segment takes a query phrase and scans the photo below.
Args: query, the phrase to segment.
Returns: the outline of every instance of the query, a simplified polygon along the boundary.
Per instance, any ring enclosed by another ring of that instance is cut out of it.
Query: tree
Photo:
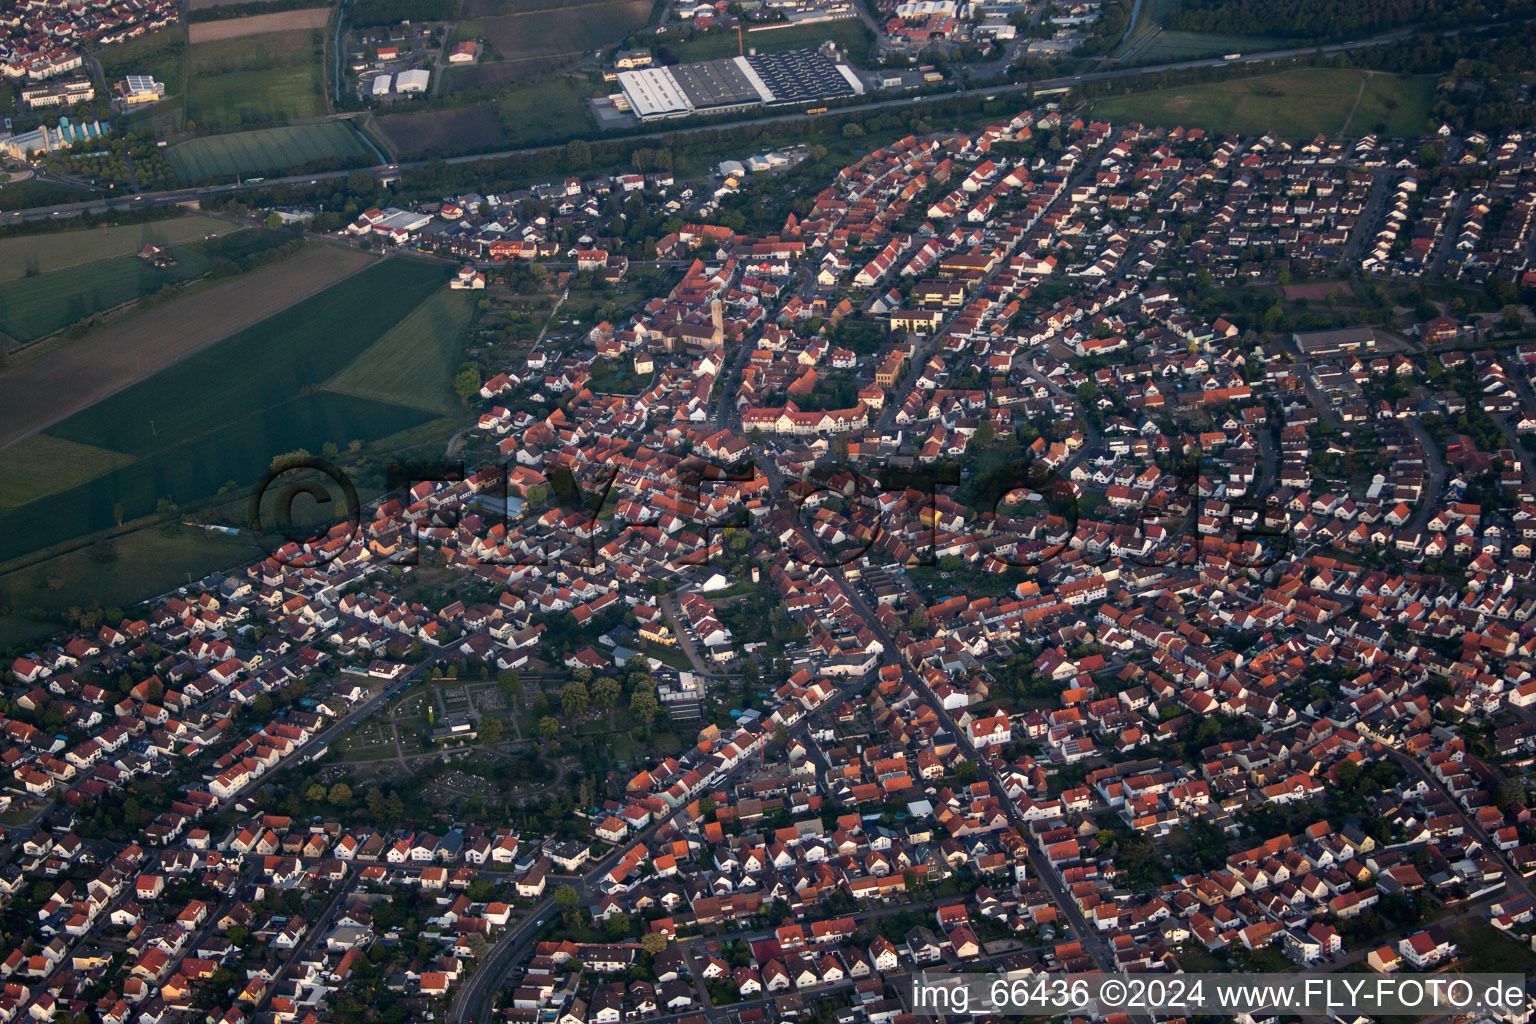
[[[642,937],[640,944],[643,951],[653,957],[664,951],[667,947],[667,940],[665,935],[659,932],[651,932]]]
[[[540,505],[548,500],[549,492],[548,488],[544,485],[540,484],[535,484],[526,488],[524,495],[526,502],[531,505]]]
[[[480,740],[488,744],[495,744],[502,738],[504,727],[503,719],[493,717],[488,717],[481,720],[478,731]]]
[[[353,796],[350,786],[344,782],[337,782],[330,787],[327,796],[328,802],[335,806],[345,806],[351,803]]]
[[[551,716],[547,716],[540,719],[538,723],[538,732],[541,737],[546,738],[553,738],[560,733],[560,725],[559,720]]]
[[[554,894],[554,902],[560,909],[568,924],[574,919],[576,910],[580,903],[580,898],[575,888],[568,884],[563,884],[557,888]]]
[[[320,783],[313,783],[305,789],[305,796],[309,801],[318,803],[325,800],[327,795],[326,787]]]
[[[465,404],[473,397],[479,394],[482,382],[480,372],[477,367],[470,365],[460,369],[456,375],[454,387],[457,394]]]
[[[607,675],[596,680],[591,689],[591,700],[597,708],[605,710],[615,705],[622,692],[618,681]]]
[[[274,211],[267,216],[265,220],[265,226],[271,230],[279,230],[283,225],[283,219],[280,214]]]
[[[984,449],[991,446],[995,439],[995,428],[989,417],[982,420],[973,439],[974,445],[979,449]]]
[[[574,680],[565,686],[561,695],[561,711],[567,718],[576,718],[585,714],[591,704],[591,699],[585,683],[579,680]]]
[[[962,760],[956,764],[954,772],[957,783],[968,784],[976,779],[978,772],[976,764],[969,760]]]
[[[510,702],[515,701],[522,691],[520,676],[516,669],[508,669],[498,673],[497,679],[499,688],[504,697]]]
[[[630,703],[630,711],[632,716],[648,726],[651,724],[660,710],[660,705],[653,690],[647,689],[637,689],[632,695]]]
[[[1524,326],[1525,318],[1519,306],[1511,304],[1503,307],[1501,315],[1501,323],[1507,330],[1518,331]]]

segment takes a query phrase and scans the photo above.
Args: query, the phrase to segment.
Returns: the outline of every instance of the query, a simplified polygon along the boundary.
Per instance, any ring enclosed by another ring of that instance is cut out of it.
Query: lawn
[[[97,603],[105,607],[125,606],[173,589],[212,572],[251,560],[260,553],[248,540],[187,528],[176,528],[168,532],[156,528],[137,531],[112,540],[113,560],[102,562],[88,549],[67,553],[27,566],[0,573],[0,603],[12,611],[0,619],[0,645],[8,645],[63,628],[61,614],[70,607],[87,608]]]
[[[201,238],[209,233],[230,231],[232,227],[226,222],[199,215],[188,215],[159,221],[45,234],[0,238],[0,282],[21,278],[30,271],[45,274],[99,260],[135,253],[146,243],[165,245]]]
[[[1313,68],[1215,83],[1094,100],[1091,114],[1119,123],[1135,120],[1164,127],[1200,127],[1209,131],[1257,134],[1270,130],[1288,138],[1310,138],[1318,133],[1335,134],[1342,129],[1358,95],[1365,72],[1349,69]],[[1423,120],[1428,114],[1427,93],[1416,84],[1406,89],[1398,76],[1376,75],[1384,82],[1373,84],[1373,107],[1395,97],[1399,105],[1392,112],[1394,118]]]
[[[322,123],[287,126],[197,138],[171,146],[166,155],[179,179],[189,182],[290,170],[324,161],[346,166],[371,164],[375,158],[374,153],[346,121],[332,121]]]
[[[1461,953],[1459,965],[1462,970],[1471,973],[1490,973],[1515,972],[1536,976],[1536,955],[1527,943],[1506,937],[1483,918],[1472,917],[1448,926],[1449,937],[1459,945]]]
[[[655,373],[647,374],[643,378],[634,372],[632,364],[625,362],[612,366],[593,376],[588,386],[597,394],[608,394],[635,395],[645,390],[655,378]]]
[[[134,461],[132,456],[98,447],[78,444],[39,433],[0,450],[0,509],[15,508],[50,494],[70,488]]]
[[[460,406],[453,389],[453,379],[459,363],[460,340],[475,311],[477,294],[467,291],[438,290],[326,384],[327,389],[335,392],[447,414]]]
[[[0,515],[0,559],[8,559],[112,526],[119,505],[128,521],[153,513],[161,497],[189,506],[212,496],[229,481],[239,488],[256,484],[275,456],[301,448],[318,452],[327,441],[344,448],[352,441],[371,443],[434,420],[434,415],[421,409],[312,389],[344,368],[447,281],[449,268],[403,259],[385,260],[186,358],[68,418],[50,430],[48,436],[137,456],[139,461]]]
[[[857,18],[837,21],[746,32],[742,38],[746,47],[764,53],[819,47],[823,42],[832,41],[846,53],[853,65],[868,66],[872,43],[869,33]],[[691,41],[666,41],[661,44],[681,63],[739,56],[740,52],[736,31],[719,30],[699,35]]]

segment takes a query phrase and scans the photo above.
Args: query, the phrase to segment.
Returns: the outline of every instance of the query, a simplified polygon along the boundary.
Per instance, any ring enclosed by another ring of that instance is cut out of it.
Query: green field
[[[197,75],[189,80],[186,113],[187,120],[200,128],[281,123],[285,121],[313,117],[324,113],[323,76],[319,65],[281,67],[257,71],[238,71],[215,75]]]
[[[153,294],[168,285],[193,280],[206,274],[218,259],[236,259],[286,243],[290,236],[277,232],[254,230],[233,233],[216,239],[173,245],[167,250],[177,259],[174,266],[158,268],[132,254],[0,283],[0,334],[24,345],[57,332],[85,318]]]
[[[460,406],[451,386],[459,362],[460,340],[475,311],[477,292],[443,290],[437,291],[327,383],[325,388],[334,392],[446,414]]]
[[[1266,36],[1232,35],[1164,30],[1135,53],[1134,60],[1140,63],[1157,63],[1233,53],[1262,52],[1286,46],[1287,40]]]
[[[872,44],[868,32],[858,18],[749,32],[744,33],[743,40],[747,48],[762,53],[817,47],[830,40],[847,53],[851,62],[860,66],[868,66]],[[681,63],[739,56],[740,51],[736,31],[718,30],[703,34],[690,41],[666,41],[661,44]]]
[[[582,84],[566,76],[511,85],[498,96],[499,115],[512,141],[524,145],[566,140],[588,129],[592,123],[588,105],[588,92],[582,88]]]
[[[495,105],[481,104],[449,110],[386,115],[377,122],[378,129],[402,160],[440,153],[473,152],[502,147],[555,144],[564,142],[593,127],[587,100],[602,91],[601,85],[568,75],[556,76],[507,84],[498,91]],[[443,87],[449,92],[461,86],[460,76],[490,70],[503,64],[451,71]]]
[[[95,261],[135,253],[146,243],[166,245],[198,239],[210,233],[231,231],[233,227],[226,222],[199,215],[189,215],[151,222],[35,235],[23,235],[0,239],[0,281],[15,280],[30,272],[45,274]]]
[[[1337,134],[1348,120],[1367,73],[1349,69],[1317,68],[1094,100],[1091,114],[1120,124],[1133,120],[1164,127],[1199,127],[1209,131],[1254,134],[1272,131],[1289,138],[1310,138],[1319,133]],[[1389,113],[1397,124],[1425,121],[1434,83],[1424,89],[1426,80],[1376,74],[1370,84],[1371,109],[1385,111],[1388,100],[1397,104]],[[1355,128],[1361,135],[1369,128]]]
[[[135,256],[124,256],[0,284],[0,334],[24,346],[90,316],[149,295],[168,285],[201,277],[211,266],[211,261],[195,247],[182,245],[169,248],[177,260],[176,265],[159,269]]]
[[[78,444],[38,433],[0,450],[0,509],[18,507],[47,495],[73,487],[132,462],[132,456],[100,448]]]
[[[1438,82],[1432,77],[1409,77],[1375,74],[1368,78],[1358,104],[1345,130],[1352,136],[1373,132],[1389,137],[1411,138],[1420,136],[1431,129],[1427,122],[1435,97]]]
[[[126,521],[152,514],[162,497],[186,505],[204,500],[232,480],[239,488],[258,482],[275,456],[301,448],[317,452],[328,441],[345,448],[352,440],[370,443],[430,422],[437,417],[421,409],[312,389],[341,371],[448,281],[449,267],[393,258],[374,265],[107,398],[50,429],[47,436],[134,456],[139,461],[0,515],[0,561],[113,526],[115,506],[121,506]]]
[[[323,34],[316,29],[262,34],[193,44],[189,52],[186,118],[202,129],[280,123],[324,114]]]
[[[339,164],[373,163],[374,153],[346,121],[333,121],[316,124],[296,125],[197,138],[171,146],[166,155],[178,178],[189,183],[215,178],[232,178],[238,174],[255,175],[295,168],[323,161],[335,161]]]
[[[299,29],[195,43],[190,46],[187,65],[186,119],[201,129],[278,124],[325,113],[323,60],[325,38],[320,30]]]
[[[183,585],[210,572],[253,560],[261,553],[249,538],[237,538],[186,528],[165,531],[151,527],[112,540],[110,561],[100,561],[101,553],[86,548],[0,574],[0,605],[10,608],[10,615],[0,615],[0,646],[32,641],[63,628],[62,612],[72,607],[84,609],[94,605],[123,607]]]

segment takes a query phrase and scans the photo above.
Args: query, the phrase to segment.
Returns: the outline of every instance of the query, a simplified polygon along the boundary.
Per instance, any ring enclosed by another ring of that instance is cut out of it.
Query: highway
[[[969,90],[992,96],[1027,94],[1031,90],[1057,90],[1099,81],[1130,78],[1166,72],[1287,60],[1318,53],[1330,55],[1387,43],[1411,36],[1416,26],[1409,26],[1367,38],[1316,47],[1293,47],[1245,55],[1235,62],[1216,57],[1186,60],[1129,68],[1112,68],[1071,76],[999,85]],[[279,184],[301,186],[346,178],[353,170],[340,170],[262,179],[255,183],[233,182],[127,195],[105,195],[85,201],[0,213],[0,226],[21,221],[38,220],[116,209],[187,204],[225,196],[252,188],[264,188]],[[771,124],[804,120],[802,109],[788,113],[684,127],[663,128],[621,137],[626,142],[638,143],[712,132],[752,124]],[[888,108],[940,103],[965,93],[951,91],[913,96],[896,96],[832,109],[828,116],[869,112]],[[559,150],[564,146],[541,146],[446,158],[445,164],[456,165]],[[367,167],[374,174],[391,173],[426,167],[427,160]],[[1446,31],[1445,35],[1455,35],[1460,29]]]

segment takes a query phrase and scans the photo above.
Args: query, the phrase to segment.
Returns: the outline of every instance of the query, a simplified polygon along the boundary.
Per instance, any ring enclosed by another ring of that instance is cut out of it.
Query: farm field
[[[327,391],[398,404],[446,414],[459,406],[452,389],[453,378],[459,362],[460,338],[474,315],[477,292],[444,290],[436,292],[326,383]]]
[[[55,436],[144,455],[164,450],[169,438],[193,436],[208,427],[291,400],[305,388],[329,379],[401,320],[412,309],[449,280],[451,268],[405,259],[385,259],[321,292],[317,293],[77,414],[50,431]],[[201,386],[206,380],[223,382],[220,387]]]
[[[507,143],[508,137],[492,103],[450,110],[384,116],[375,122],[384,139],[403,160],[429,152],[445,152],[492,149]]]
[[[192,23],[189,27],[189,41],[194,45],[207,42],[270,33],[323,28],[328,23],[330,7],[316,7],[238,18]]]
[[[7,411],[0,423],[0,447],[58,421],[232,333],[246,329],[289,303],[297,302],[373,261],[372,257],[354,250],[319,245],[289,260],[224,281],[117,322],[65,346],[16,362],[0,376],[0,407]],[[104,447],[118,448],[114,440]]]
[[[346,121],[331,121],[317,124],[294,125],[197,138],[171,146],[167,151],[167,159],[180,180],[190,182],[222,177],[233,178],[236,174],[253,175],[294,168],[326,160],[342,162],[361,161],[372,163],[376,156]]]
[[[0,342],[9,339],[24,346],[88,317],[155,293],[165,286],[199,278],[211,270],[216,259],[235,259],[285,244],[291,237],[277,232],[255,230],[232,233],[217,239],[172,245],[167,250],[177,259],[174,265],[159,269],[131,254],[0,283]]]
[[[1091,114],[1117,122],[1139,120],[1152,125],[1198,127],[1211,131],[1257,134],[1270,130],[1288,138],[1309,138],[1320,132],[1332,135],[1343,129],[1367,73],[1350,69],[1315,68],[1216,83],[1094,100]],[[1398,101],[1393,117],[1423,121],[1428,115],[1428,94],[1416,85],[1404,88],[1404,83],[1417,81],[1389,75],[1376,75],[1383,80],[1376,88],[1374,103],[1385,103],[1388,98]]]
[[[47,436],[133,455],[136,462],[0,515],[0,560],[112,527],[117,506],[129,521],[152,513],[162,497],[187,505],[211,496],[230,481],[241,487],[261,479],[274,456],[300,448],[317,451],[326,443],[374,442],[438,418],[425,410],[329,392],[308,390],[345,367],[448,281],[448,267],[402,259],[388,259],[264,319],[71,416],[50,430]]]
[[[592,2],[562,6],[557,3],[546,3],[536,8],[484,17],[481,22],[483,33],[498,58],[511,60],[560,54],[581,54],[617,40],[646,24],[651,14],[653,0],[596,0]]]
[[[205,216],[189,215],[145,223],[34,235],[17,236],[0,239],[0,282],[22,278],[30,268],[44,274],[98,260],[135,253],[146,243],[166,245],[202,238],[208,233],[229,231],[232,227],[226,222]]]
[[[831,22],[745,32],[745,45],[762,53],[817,47],[830,40],[847,53],[851,62],[861,66],[868,65],[872,42],[862,23],[856,18]],[[716,31],[701,35],[690,41],[672,40],[661,44],[681,63],[739,56],[736,32]]]
[[[0,509],[15,508],[52,493],[68,489],[133,461],[130,455],[36,434],[0,451]]]
[[[177,245],[168,249],[178,260],[174,266],[157,268],[135,256],[123,256],[0,284],[0,334],[16,343],[26,345],[85,318],[153,293],[164,286],[201,277],[212,265],[210,260],[196,247]]]
[[[321,30],[300,28],[243,36],[220,36],[204,42],[194,42],[189,52],[186,98],[186,119],[202,128],[279,123],[325,113],[323,64],[324,40]],[[236,25],[248,19],[193,24],[193,28]]]

